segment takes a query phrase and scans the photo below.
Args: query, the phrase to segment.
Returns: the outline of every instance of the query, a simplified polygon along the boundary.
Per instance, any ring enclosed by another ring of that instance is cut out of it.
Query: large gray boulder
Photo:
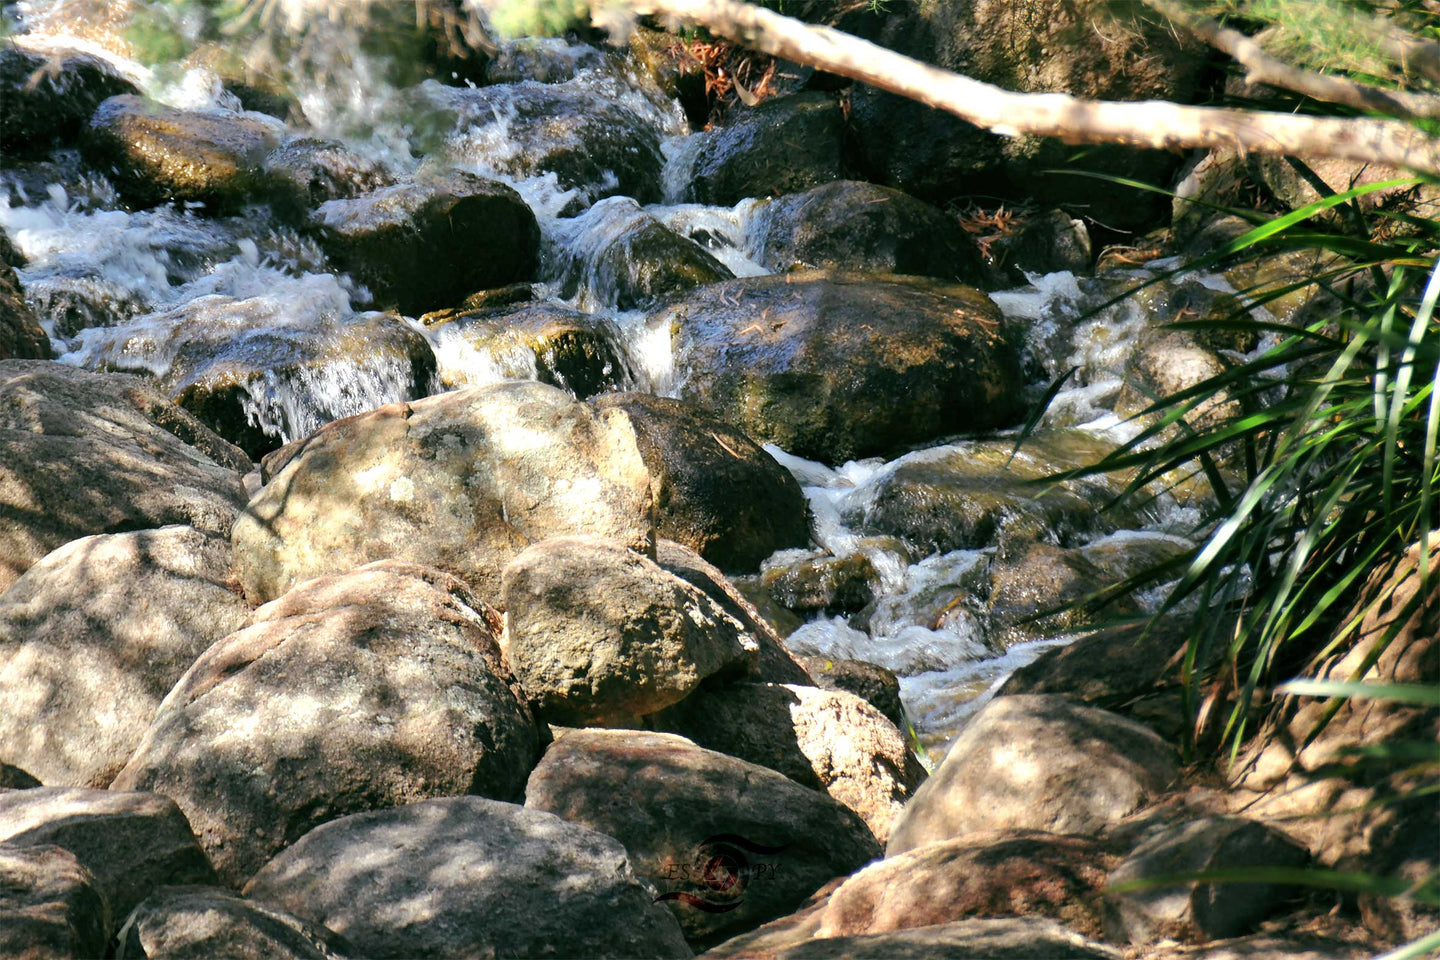
[[[86,960],[104,955],[110,930],[109,907],[103,895],[96,888],[93,876],[68,849],[48,844],[21,847],[0,843],[0,956],[12,960]]]
[[[479,960],[492,957],[688,957],[690,953],[675,921],[636,878],[623,848],[612,838],[554,816],[510,804],[474,797],[452,797],[347,817],[315,829],[264,867],[247,886],[244,894],[323,925],[347,938],[359,956]]]
[[[117,934],[116,960],[304,960],[338,960],[351,955],[348,942],[333,932],[270,905],[247,900],[221,888],[191,885],[160,888],[132,911]]]
[[[138,378],[119,374],[94,374],[50,361],[0,361],[0,511],[0,591],[38,560],[64,543],[92,534],[186,523],[206,533],[227,535],[246,498],[241,478],[251,468],[248,458]]]
[[[571,725],[614,724],[631,721],[679,702],[706,678],[721,672],[744,674],[758,655],[758,642],[710,596],[622,544],[595,537],[562,537],[545,540],[519,554],[503,571],[503,601],[507,614],[507,653],[527,696],[549,722]]]
[[[1056,695],[1026,695],[995,698],[971,718],[928,781],[919,789],[892,830],[887,853],[892,856],[931,842],[997,829],[1027,829],[1084,835],[1128,815],[1168,787],[1179,776],[1174,748],[1151,730],[1110,712],[1077,704]]]
[[[282,471],[253,499],[232,531],[238,571],[248,597],[261,602],[277,597],[296,583],[317,576],[344,572],[369,561],[393,557],[437,567],[461,577],[487,599],[499,598],[501,568],[529,544],[556,535],[592,533],[641,550],[652,550],[650,477],[626,418],[618,412],[598,413],[557,388],[533,382],[509,382],[457,391],[410,403],[394,404],[323,427],[296,450]]]
[[[970,919],[886,933],[815,939],[785,949],[774,955],[777,960],[923,960],[1058,960],[1121,960],[1118,951],[1049,920],[1040,918],[1007,918],[1003,919]]]
[[[64,545],[33,566],[0,597],[0,702],[0,760],[22,767],[49,785],[107,787],[141,740],[164,696],[190,665],[215,641],[244,625],[250,614],[232,570],[230,546],[225,540],[184,525],[158,529],[88,537]]]
[[[493,631],[499,617],[453,576],[410,564],[380,561],[343,576],[313,579],[255,612],[253,625],[217,642],[189,669],[162,704],[150,729],[113,786],[151,790],[171,796],[187,813],[223,881],[238,887],[269,858],[319,824],[353,813],[439,796],[469,793],[516,799],[539,752],[539,732],[502,659]]]
[[[693,943],[752,927],[789,911],[828,880],[851,872],[879,855],[879,847],[862,819],[830,798],[763,767],[696,746],[692,741],[670,734],[616,730],[569,731],[551,745],[526,786],[526,807],[552,813],[617,838],[624,844],[638,873],[657,885]]]
[[[12,847],[57,846],[69,850],[94,878],[93,884],[111,907],[110,921],[117,925],[138,902],[162,885],[214,882],[215,875],[182,812],[172,800],[156,794],[58,787],[41,787],[33,789],[0,793],[0,842]]]

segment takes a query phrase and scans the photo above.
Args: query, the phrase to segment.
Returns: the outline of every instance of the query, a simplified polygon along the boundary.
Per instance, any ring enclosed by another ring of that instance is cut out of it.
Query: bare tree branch
[[[1270,55],[1253,39],[1212,19],[1195,14],[1178,0],[1141,0],[1147,5],[1216,49],[1230,56],[1246,70],[1249,81],[1286,89],[1315,99],[1400,117],[1423,118],[1440,117],[1440,96],[1384,89],[1338,77],[1297,68]]]
[[[621,8],[701,25],[713,33],[771,55],[810,65],[942,109],[991,132],[1010,136],[1037,135],[1074,143],[1113,143],[1168,150],[1229,147],[1247,153],[1316,156],[1385,164],[1431,174],[1440,174],[1440,143],[1407,123],[1395,120],[1330,118],[1180,105],[1163,101],[1124,102],[1088,101],[1057,93],[1020,94],[942,70],[833,29],[809,25],[736,0],[614,0]],[[601,16],[614,17],[614,7]]]

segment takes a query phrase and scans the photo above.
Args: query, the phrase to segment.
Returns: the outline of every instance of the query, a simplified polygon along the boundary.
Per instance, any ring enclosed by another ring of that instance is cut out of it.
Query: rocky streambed
[[[1263,344],[1243,328],[1216,340],[1165,328],[1172,320],[1232,314],[1237,277],[1189,274],[1104,305],[1164,265],[1093,264],[1085,223],[1057,210],[984,245],[947,211],[867,175],[927,195],[915,177],[882,177],[855,156],[891,119],[817,81],[691,133],[670,75],[641,53],[566,41],[518,41],[503,47],[476,82],[367,83],[355,102],[265,100],[209,63],[150,69],[69,37],[37,6],[31,30],[0,49],[0,238],[0,956],[152,957],[1027,956],[1361,956],[1427,921],[1368,905],[1370,926],[1323,919],[1331,904],[1287,886],[1176,881],[1155,891],[1123,882],[1204,869],[1378,862],[1424,846],[1392,810],[1313,830],[1276,761],[1234,779],[1178,766],[1182,713],[1173,635],[1110,629],[1074,642],[1094,611],[1049,612],[1188,547],[1209,489],[1182,476],[1110,509],[1126,477],[1034,482],[1095,460],[1130,435],[1147,393],[1180,390]],[[1032,439],[1016,452],[1014,435],[1051,378],[1077,368]],[[1398,709],[1340,724],[1312,762],[1365,737],[1365,723],[1414,723]],[[1433,638],[1417,627],[1394,659],[1422,664]],[[1125,614],[1155,610],[1154,591],[1120,598]]]

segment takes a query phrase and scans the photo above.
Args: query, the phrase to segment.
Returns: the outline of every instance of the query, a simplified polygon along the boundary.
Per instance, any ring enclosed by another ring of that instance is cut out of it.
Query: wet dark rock
[[[510,84],[528,81],[543,83],[561,83],[572,80],[579,72],[613,66],[607,54],[592,46],[556,37],[525,37],[507,41],[501,45],[485,66],[485,81],[490,84]]]
[[[1047,543],[1032,543],[997,561],[991,566],[988,611],[996,627],[1005,631],[1007,643],[1027,638],[1058,635],[1083,628],[1100,616],[1134,615],[1140,611],[1131,598],[1121,597],[1102,607],[1086,601],[1124,577],[1110,577],[1080,549],[1064,549]]]
[[[68,851],[56,845],[35,845],[20,847],[0,842],[0,956],[22,960],[84,960],[105,955],[111,921],[109,907],[92,874]]]
[[[1127,816],[1167,788],[1178,776],[1174,748],[1149,729],[1117,715],[1051,695],[997,697],[979,710],[969,721],[937,769],[916,794],[894,826],[887,852],[891,856],[940,840],[996,829],[1030,829],[1081,835]]]
[[[860,611],[874,600],[878,576],[871,561],[864,554],[852,554],[844,557],[824,556],[805,556],[795,560],[768,564],[761,576],[761,582],[776,601],[785,607],[800,614],[823,612],[837,613]]]
[[[688,546],[710,562],[726,570],[753,570],[774,551],[807,543],[809,534],[804,496],[793,476],[743,433],[681,401],[637,392],[604,395],[591,402],[597,411],[623,411],[635,430],[639,449],[650,473],[658,535]]]
[[[90,163],[108,175],[127,201],[144,208],[172,201],[204,204],[206,212],[227,212],[260,198],[266,178],[262,168],[263,159],[279,144],[278,124],[271,117],[218,110],[187,110],[165,106],[138,96],[124,95],[108,99],[95,111],[82,145]]]
[[[158,887],[175,884],[212,883],[216,876],[179,808],[168,798],[157,794],[57,787],[44,787],[0,794],[0,842],[9,847],[59,846],[71,852],[94,877],[94,885],[111,907],[110,921],[117,925],[132,908]]]
[[[188,667],[215,641],[243,625],[250,615],[231,567],[228,540],[184,526],[168,526],[160,529],[89,537],[70,542],[36,563],[0,597],[0,697],[8,706],[0,715],[0,759],[24,768],[50,784],[106,788],[140,742],[163,698]]]
[[[813,679],[815,684],[822,689],[839,690],[854,694],[872,705],[904,732],[907,725],[901,701],[898,677],[889,669],[866,661],[820,657],[801,657],[800,662]]]
[[[19,257],[4,232],[0,229],[0,253],[9,256],[0,255],[0,360],[17,359],[49,360],[52,354],[50,341],[26,298],[11,261]]]
[[[532,278],[536,266],[539,232],[535,217],[518,193],[504,184],[463,172],[453,171],[381,189],[355,198],[326,201],[315,210],[310,219],[326,255],[368,288],[378,306],[395,306],[410,316],[456,304],[474,290]]]
[[[978,185],[992,187],[993,173],[1001,163],[1000,139],[951,114],[931,108],[916,101],[857,83],[851,90],[850,123],[863,171],[872,179],[928,201],[944,202]]]
[[[601,414],[555,387],[532,382],[509,382],[451,392],[407,404],[394,404],[328,425],[310,437],[249,505],[233,531],[237,569],[248,596],[256,601],[270,600],[310,577],[344,572],[371,560],[394,557],[444,569],[472,585],[482,597],[498,598],[501,568],[530,543],[561,534],[594,534],[646,551],[653,549],[650,476],[636,446],[633,429],[618,413]]]
[[[55,548],[89,534],[187,524],[207,533],[226,536],[246,498],[240,477],[252,467],[244,455],[139,378],[120,374],[97,374],[46,361],[0,361],[0,444],[7,452],[0,460],[0,590],[9,586],[19,575]]]
[[[97,56],[73,51],[59,51],[52,54],[29,52],[7,42],[0,49],[0,163],[7,165],[23,158],[44,154],[57,145],[72,145],[98,106],[109,97],[137,92],[135,86]]]
[[[842,143],[845,121],[838,99],[830,93],[810,92],[766,100],[754,107],[732,111],[722,125],[695,136],[685,147],[685,162],[689,162],[683,200],[728,206],[747,198],[795,192],[842,177]]]
[[[526,695],[548,722],[570,725],[614,725],[650,714],[681,701],[704,679],[716,673],[745,674],[758,653],[758,642],[709,595],[625,546],[596,537],[562,537],[545,540],[521,552],[503,571],[503,604],[507,614],[507,654]]]
[[[1047,919],[1033,918],[971,919],[887,933],[811,940],[784,950],[775,955],[775,960],[921,960],[1032,960],[1038,956],[1053,960],[1119,960],[1120,952]]]
[[[228,960],[341,960],[350,954],[350,946],[340,935],[272,906],[243,899],[224,889],[194,885],[162,888],[142,901],[126,920],[118,936],[117,955],[128,960],[180,960],[184,958],[222,957]]]
[[[769,201],[756,212],[753,225],[758,262],[772,270],[827,269],[921,275],[982,286],[987,278],[978,247],[956,218],[924,202],[887,187],[847,180],[827,184]]]
[[[1068,271],[1078,275],[1088,273],[1093,263],[1094,252],[1089,232],[1084,222],[1061,210],[1051,210],[1025,218],[1014,232],[1003,235],[990,245],[989,250],[994,260],[993,268],[1001,272],[1010,283],[1024,283],[1026,273],[1047,274],[1053,272]]]
[[[773,442],[793,454],[832,463],[895,450],[952,432],[983,430],[1019,419],[1022,378],[1017,341],[991,300],[972,288],[913,278],[879,278],[863,275],[804,273],[739,279],[705,287],[656,312],[649,321],[669,328],[688,369],[681,397],[735,425],[758,442]]]
[[[879,855],[879,848],[861,818],[825,795],[803,787],[776,772],[699,747],[681,736],[635,731],[577,730],[567,733],[550,746],[526,787],[526,808],[543,810],[617,838],[625,847],[638,874],[660,887],[662,895],[687,893],[713,907],[708,911],[674,897],[666,899],[692,944],[751,927],[794,908],[827,880],[854,870]],[[718,890],[701,879],[705,866],[715,856],[731,858],[738,883]],[[714,913],[714,906],[731,907]]]
[[[252,625],[217,642],[181,677],[113,787],[164,792],[184,808],[223,882],[237,887],[274,855],[318,825],[352,813],[469,792],[501,799],[517,799],[539,751],[540,735],[495,642],[499,617],[455,577],[412,564],[384,560],[342,576],[313,579],[255,612]]]
[[[312,138],[298,138],[289,141],[266,157],[263,164],[273,196],[272,202],[282,213],[297,217],[304,211],[331,200],[355,198],[369,192],[393,185],[397,179],[385,166],[352,150],[337,142]]]
[[[32,304],[37,315],[47,320],[58,339],[71,339],[87,329],[120,325],[150,311],[153,302],[145,294],[91,274],[76,276],[67,272],[36,278],[26,287],[26,299]]]
[[[358,956],[430,958],[535,957],[687,957],[691,955],[673,918],[637,879],[624,850],[613,838],[542,812],[477,797],[451,797],[347,817],[315,829],[264,867],[246,887],[246,895],[323,925],[347,938]]]
[[[647,307],[694,287],[733,278],[733,273],[693,240],[676,233],[645,212],[629,197],[613,197],[599,201],[587,211],[562,225],[565,248],[561,254],[561,296],[572,297],[583,290],[587,300],[625,310]]]

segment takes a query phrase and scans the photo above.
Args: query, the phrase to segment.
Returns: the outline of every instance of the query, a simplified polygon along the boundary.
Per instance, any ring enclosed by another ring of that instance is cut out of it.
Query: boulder
[[[1116,596],[1103,605],[1091,598],[1125,578],[1104,570],[1090,559],[1083,548],[1065,549],[1046,543],[1034,543],[1017,547],[1010,555],[997,558],[991,565],[988,609],[993,629],[1003,631],[1003,643],[1079,631],[1101,617],[1135,615],[1140,612],[1131,596]]]
[[[0,360],[17,359],[50,359],[52,354],[50,340],[27,300],[15,271],[15,260],[23,266],[24,260],[14,249],[4,231],[0,229]]]
[[[117,935],[117,960],[169,960],[217,958],[228,960],[341,960],[350,954],[349,944],[335,932],[305,921],[277,907],[244,899],[224,889],[194,885],[162,888],[149,896],[132,911]]]
[[[892,856],[929,843],[988,830],[1026,829],[1083,835],[1128,815],[1167,788],[1178,776],[1174,748],[1146,727],[1106,711],[1076,704],[1056,695],[1025,695],[994,698],[970,718],[942,761],[893,826],[887,852]]]
[[[532,278],[537,265],[539,230],[533,213],[515,190],[505,184],[460,171],[452,171],[386,187],[358,197],[325,201],[312,213],[311,224],[328,258],[367,287],[378,306],[393,306],[410,316],[457,303],[475,290]]]
[[[1115,402],[1115,412],[1122,417],[1134,417],[1150,407],[1157,399],[1171,397],[1225,373],[1228,368],[1226,362],[1214,351],[1199,343],[1186,331],[1164,332],[1156,329],[1144,338],[1140,349],[1134,356],[1126,371],[1127,384]],[[1229,390],[1221,390],[1185,415],[1186,423],[1196,427],[1214,427],[1241,414],[1242,408],[1238,400],[1231,398]]]
[[[485,957],[687,957],[691,955],[671,914],[652,902],[653,893],[638,881],[620,843],[585,827],[538,811],[478,797],[451,797],[350,816],[317,828],[267,864],[246,887],[245,895],[321,924],[345,937],[360,956],[478,960]]]
[[[187,524],[207,533],[227,535],[246,498],[240,477],[251,468],[247,457],[138,378],[121,374],[94,374],[65,365],[40,361],[0,361],[0,489],[0,591],[54,548],[89,534]]]
[[[572,80],[582,71],[600,69],[609,65],[607,54],[588,44],[572,42],[566,37],[522,37],[501,43],[485,67],[485,79],[488,84],[512,84],[529,80],[541,83],[561,83]]]
[[[42,786],[41,782],[26,771],[12,765],[0,762],[0,790],[24,790]]]
[[[394,185],[396,177],[386,166],[335,141],[300,136],[290,140],[269,154],[263,162],[272,204],[284,215],[296,218],[330,200],[349,199]]]
[[[753,107],[730,111],[724,123],[692,138],[673,162],[683,165],[678,169],[686,184],[679,197],[684,201],[729,206],[747,198],[795,192],[842,177],[842,153],[845,119],[836,95],[822,92],[808,92],[766,100]]]
[[[754,213],[751,228],[755,259],[770,270],[817,269],[922,275],[981,286],[987,278],[979,248],[957,219],[933,206],[892,188],[844,179],[768,201]]]
[[[262,199],[266,180],[262,167],[264,159],[279,143],[279,122],[262,114],[235,112],[217,109],[193,110],[167,106],[140,96],[125,94],[106,99],[94,112],[82,144],[87,161],[105,173],[129,202],[145,208],[169,202],[203,204],[207,212],[229,212]]]
[[[1013,424],[1021,414],[1022,375],[1016,341],[995,305],[976,289],[914,278],[801,273],[743,278],[707,286],[654,313],[649,323],[671,330],[678,355],[686,358],[681,397],[738,427],[758,442],[773,442],[792,454],[833,463],[896,450],[949,433]]]
[[[1338,937],[1299,932],[1280,931],[1275,933],[1263,933],[1194,945],[1166,944],[1147,948],[1146,956],[1155,960],[1369,960],[1387,951],[1380,942],[1367,942],[1353,935]]]
[[[45,844],[23,847],[0,843],[0,955],[10,960],[84,960],[105,955],[110,929],[109,905],[96,887],[94,877],[73,854],[59,846]]]
[[[526,694],[545,720],[565,725],[613,724],[631,721],[679,702],[707,677],[719,673],[745,673],[758,655],[758,643],[740,623],[704,592],[619,543],[596,537],[573,536],[548,539],[524,550],[504,569],[502,595],[507,617],[507,655]]]
[[[688,737],[698,745],[780,772],[799,784],[822,791],[860,816],[881,844],[887,843],[891,825],[926,775],[900,731],[874,707],[852,694],[807,686],[745,683],[701,689],[653,718],[654,728]]]
[[[792,909],[826,881],[852,871],[879,855],[879,847],[861,818],[823,794],[804,788],[778,773],[701,747],[678,735],[634,731],[584,730],[568,732],[551,745],[526,786],[526,808],[543,810],[617,838],[624,844],[638,873],[659,887],[692,943],[752,927]]]
[[[57,787],[44,787],[0,794],[0,842],[9,847],[59,846],[71,852],[93,877],[93,884],[111,908],[110,920],[116,924],[155,889],[164,885],[214,882],[215,875],[181,810],[169,798],[149,793]]]
[[[991,267],[1006,284],[1025,284],[1027,274],[1046,274],[1065,270],[1078,275],[1089,273],[1093,264],[1094,250],[1089,231],[1084,222],[1058,208],[1020,219],[1018,226],[1000,230],[1000,235],[984,246],[992,261]]]
[[[786,949],[775,955],[775,960],[896,960],[912,958],[930,960],[1034,960],[1042,957],[1048,960],[1119,960],[1121,954],[1112,948],[1083,936],[1048,919],[1032,918],[971,919],[886,933],[817,939]]]
[[[893,671],[879,665],[859,660],[808,656],[798,659],[801,665],[813,679],[814,684],[822,689],[843,691],[856,695],[874,707],[904,733],[908,726],[901,701],[899,682]]]
[[[706,951],[702,956],[710,960],[769,960],[785,949],[805,942],[813,938],[818,927],[820,916],[831,895],[848,878],[838,877],[820,888],[800,905],[793,913],[768,922],[752,930],[737,935]]]
[[[532,382],[508,382],[457,391],[406,404],[394,404],[326,426],[309,438],[249,505],[233,530],[237,567],[248,597],[258,602],[272,599],[303,579],[346,571],[371,560],[393,557],[434,566],[459,576],[484,597],[498,598],[502,566],[531,543],[556,535],[591,533],[646,551],[653,541],[649,474],[637,449],[632,428],[619,413],[598,413],[557,388]]]
[[[225,884],[239,886],[276,853],[322,823],[353,813],[468,792],[503,799],[517,798],[539,752],[540,734],[502,659],[494,634],[498,618],[459,579],[405,562],[378,562],[345,575],[312,579],[255,612],[253,625],[218,641],[187,671],[167,697],[134,755],[115,780],[115,789],[150,789],[171,796],[185,810]]]
[[[0,714],[0,759],[24,768],[52,786],[107,787],[139,743],[163,698],[183,673],[213,642],[244,625],[250,613],[231,568],[231,550],[226,540],[182,525],[158,529],[87,537],[66,544],[35,564],[0,597],[0,698],[7,706]]]
[[[792,474],[747,436],[718,419],[677,400],[640,393],[620,393],[600,396],[591,403],[598,412],[623,411],[635,430],[638,447],[650,473],[658,536],[689,546],[708,561],[725,570],[753,570],[776,550],[806,545],[809,538],[806,500]]]
[[[1228,938],[1252,932],[1260,921],[1283,909],[1298,891],[1283,884],[1227,882],[1187,881],[1179,884],[1107,893],[1105,914],[1107,938],[1142,945],[1165,939],[1204,941]],[[1146,879],[1212,872],[1237,873],[1256,868],[1299,869],[1309,860],[1306,851],[1279,831],[1258,821],[1235,817],[1210,817],[1161,827],[1134,849],[1111,873],[1106,884],[1113,889]]]
[[[774,557],[766,563],[760,581],[775,601],[790,610],[802,615],[823,612],[838,613],[861,611],[876,599],[875,590],[879,583],[879,576],[872,561],[862,552],[839,557],[826,555],[815,556],[808,551],[792,559],[787,555]]]
[[[7,164],[26,157],[42,155],[57,145],[73,145],[85,125],[101,102],[112,96],[137,93],[135,86],[101,58],[77,51],[31,52],[7,41],[0,50],[0,156]]]

